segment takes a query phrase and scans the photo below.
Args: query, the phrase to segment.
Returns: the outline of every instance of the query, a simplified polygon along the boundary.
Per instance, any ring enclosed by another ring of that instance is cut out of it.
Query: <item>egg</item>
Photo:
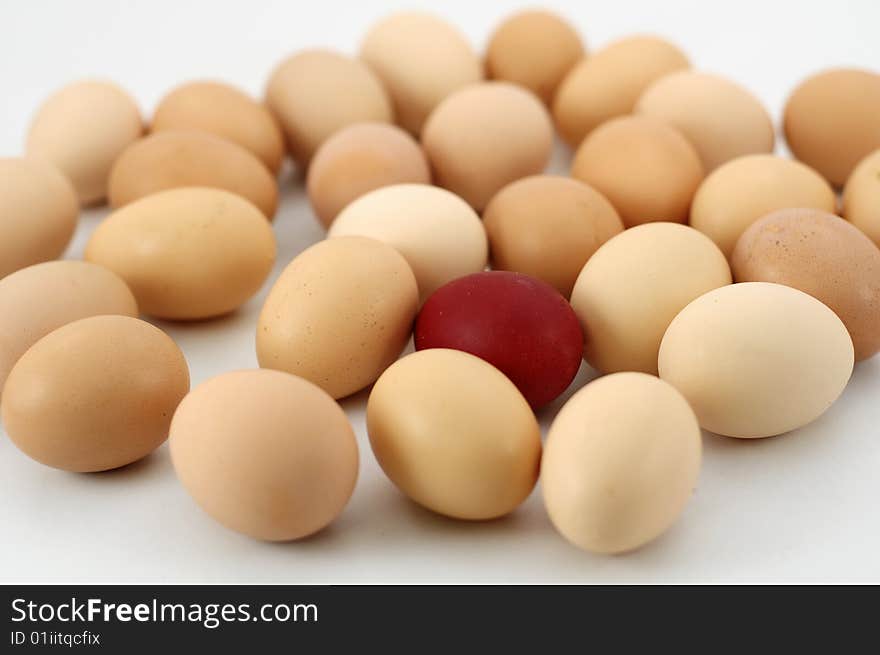
[[[662,340],[658,360],[659,375],[682,393],[694,410],[702,427],[718,434],[741,438],[760,438],[781,434],[806,425],[824,413],[841,394],[852,373],[854,358],[853,343],[844,325],[834,312],[812,296],[787,286],[766,282],[747,282],[730,285],[713,290],[690,303],[673,319]]]
[[[637,114],[651,116],[664,120],[682,133],[697,150],[704,168],[708,173],[727,161],[743,155],[774,152],[775,132],[771,117],[758,99],[742,86],[720,76],[708,73],[686,70],[661,77],[647,88],[638,99],[635,108]]]
[[[706,177],[694,197],[690,213],[690,224],[711,238],[729,258],[740,235],[756,220],[774,210],[794,207],[813,208],[829,212],[835,212],[837,200],[834,191],[819,174],[802,163],[767,154],[746,155],[730,161],[716,169]]]
[[[409,339],[418,303],[418,290],[415,278],[405,259],[392,247],[373,239],[352,236],[327,239],[301,252],[284,270],[269,293],[259,317],[256,335],[256,350],[260,366],[289,372],[312,381],[336,399],[348,396],[371,384],[399,355]]]
[[[114,165],[110,176],[108,193],[110,206],[118,208],[157,192],[184,187],[210,187],[235,193],[253,203],[269,219],[274,217],[278,202],[278,188],[274,178],[260,161],[248,151],[232,142],[207,133],[191,130],[165,130],[150,135],[136,142],[124,151]]]
[[[31,158],[0,158],[0,266],[0,278],[30,265],[55,259],[63,254],[74,232],[78,220],[79,206],[75,191],[69,181],[53,166],[47,162]]]
[[[544,10],[525,10],[512,15],[499,25],[490,38],[486,56],[486,68],[489,78],[512,82],[525,87],[540,97],[545,104],[550,104],[557,87],[569,70],[585,56],[585,51],[581,38],[576,29],[560,16]]]
[[[150,128],[152,132],[168,130],[196,130],[210,133],[237,144],[252,153],[273,173],[277,173],[281,166],[285,150],[283,133],[272,115],[265,106],[236,88],[227,84],[211,81],[195,81],[178,86],[161,99],[154,113]]]
[[[471,274],[448,283],[437,290],[427,299],[418,316],[414,333],[415,350],[443,348],[465,351],[484,359],[509,377],[532,407],[538,408],[552,401],[568,387],[579,369],[584,339],[577,317],[569,304],[555,289],[543,281],[518,273],[503,271],[492,271]]]
[[[542,175],[527,177],[507,185],[493,197],[482,216],[490,245],[492,268],[520,272],[542,280],[557,289],[565,298],[569,298],[575,281],[583,266],[602,243],[623,230],[623,225],[616,211],[604,196],[588,185],[572,179],[559,176]]]
[[[390,245],[403,255],[413,272],[419,289],[421,302],[443,284],[461,276],[484,270],[487,262],[487,238],[481,219],[470,206],[455,194],[440,188],[421,184],[398,184],[371,191],[355,200],[340,213],[329,229],[328,237],[361,236],[375,239]]]
[[[367,426],[371,447],[383,471],[402,492],[415,502],[437,513],[457,519],[482,520],[496,518],[510,513],[528,497],[537,480],[541,454],[540,430],[532,410],[513,384],[502,373],[481,359],[457,350],[431,349],[407,355],[386,370],[373,387],[367,405]]]
[[[106,197],[108,181],[112,165],[124,149],[141,136],[143,123],[138,106],[126,92],[113,83],[101,81],[79,81],[66,86],[49,97],[38,110],[31,124],[27,138],[26,151],[29,156],[45,159],[54,164],[71,182],[82,205],[97,204]]]
[[[638,35],[617,40],[589,57],[581,60],[563,79],[556,92],[553,104],[553,117],[562,138],[573,147],[577,147],[594,128],[611,119],[631,113],[643,91],[653,82],[665,75],[689,67],[689,60],[676,46],[658,37],[647,35]]]
[[[307,189],[310,202],[317,216],[325,227],[329,227],[341,210],[354,200],[372,190],[391,185],[408,183],[419,184],[430,184],[431,174],[427,160],[419,144],[406,132],[394,126],[378,123],[360,123],[341,129],[324,142],[318,150],[309,168],[307,179]]]
[[[689,303],[707,292],[731,283],[731,272],[726,258],[709,238],[690,227],[672,223],[654,223],[633,227],[610,239],[587,261],[574,287],[570,302],[582,325],[586,339],[584,358],[600,372],[638,371],[656,375],[658,351],[665,331],[677,314]]]
[[[395,13],[381,20],[370,28],[361,44],[360,56],[380,78],[390,93],[398,123],[411,133],[418,136],[427,117],[440,102],[453,92],[467,85],[480,81],[483,77],[482,66],[478,56],[466,39],[455,27],[430,13],[410,11]]]
[[[176,320],[204,319],[225,314],[239,307],[258,291],[272,269],[276,252],[274,233],[262,213],[253,205],[238,195],[217,189],[191,187],[159,192],[135,201],[116,211],[98,225],[87,244],[84,258],[116,272],[129,285],[143,313],[161,318]]]
[[[354,433],[342,408],[321,389],[306,380],[281,372],[262,369],[229,372],[213,377],[194,388],[179,405],[171,423],[169,442],[173,466],[185,489],[208,515],[232,530],[260,540],[285,541],[303,538],[325,528],[342,512],[353,492],[358,474],[358,449]]]
[[[738,282],[771,282],[790,286],[810,294],[832,309],[847,327],[853,342],[856,362],[871,356],[880,350],[880,249],[855,227],[837,216],[816,209],[785,209],[773,212],[752,224],[739,239],[731,259],[734,276]]]
[[[312,49],[300,52],[284,60],[272,73],[266,88],[266,103],[284,131],[288,148],[294,159],[300,166],[305,167],[320,145],[336,131],[351,124],[362,122],[392,122],[394,117],[391,102],[385,89],[379,79],[363,62],[329,50]]]
[[[795,157],[815,169],[836,186],[842,186],[858,162],[880,146],[880,74],[865,70],[841,68],[822,71],[802,82],[793,92],[785,105],[783,127],[787,143]]]
[[[595,188],[611,202],[627,227],[653,221],[686,222],[691,201],[703,178],[703,170],[697,151],[678,131],[658,119],[644,116],[630,116],[613,119],[591,132],[578,149],[572,164],[571,175]]]
[[[29,457],[48,466],[74,472],[93,472],[121,467],[145,457],[166,440],[173,412],[189,388],[189,373],[183,354],[169,336],[150,324],[132,317],[103,315],[80,319],[54,330],[33,344],[16,363],[7,379],[2,398],[2,417],[4,426],[12,442]]]
[[[695,416],[687,402],[675,388],[656,377],[636,372],[622,372],[597,379],[576,393],[562,408],[552,424],[547,437],[541,472],[544,503],[554,526],[572,544],[582,549],[601,554],[617,554],[636,549],[652,541],[668,530],[680,516],[697,483],[701,460],[701,433]]]
[[[542,103],[531,93],[507,82],[487,82],[466,87],[447,97],[430,116],[424,127],[422,141],[438,185],[447,188],[463,198],[478,211],[482,211],[494,194],[509,183],[526,176],[541,173],[548,164],[553,144],[552,124]]]
[[[880,148],[863,159],[857,166],[848,179],[843,194],[843,216],[880,246]]]
[[[79,319],[97,315],[114,314],[137,317],[138,309],[134,296],[121,278],[105,268],[83,261],[54,261],[37,264],[20,270],[0,280],[0,393],[11,368],[31,345],[55,329]]]

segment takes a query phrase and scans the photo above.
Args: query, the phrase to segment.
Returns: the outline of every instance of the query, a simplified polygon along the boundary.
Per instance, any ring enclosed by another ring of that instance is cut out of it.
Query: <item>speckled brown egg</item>
[[[544,106],[534,94],[508,82],[488,82],[469,86],[450,95],[433,112],[424,127],[422,140],[437,183],[462,197],[478,211],[482,211],[494,194],[509,183],[526,176],[541,173],[548,164],[553,144],[552,124]]]
[[[290,57],[277,66],[269,79],[266,90],[266,103],[284,131],[288,148],[295,161],[304,168],[321,144],[339,129],[358,122],[392,122],[394,117],[392,106],[387,93],[379,79],[363,62],[329,50],[313,49],[300,52]]]
[[[490,244],[492,268],[524,273],[542,280],[553,286],[568,299],[577,277],[587,260],[606,241],[623,230],[623,225],[616,211],[604,196],[588,185],[576,180],[558,176],[543,175],[524,178],[505,187],[494,196],[482,216]]]
[[[745,156],[729,161],[708,175],[695,194],[690,213],[690,224],[710,237],[729,258],[739,237],[753,222],[774,210],[793,207],[815,208],[830,212],[836,211],[837,200],[833,190],[817,172],[799,162],[767,154]]]
[[[880,147],[880,74],[866,70],[852,69],[831,69],[817,74],[804,81],[793,91],[785,106],[783,126],[787,143],[795,157],[815,169],[836,186],[842,186],[858,162],[872,151]]]
[[[155,326],[135,318],[105,315],[81,319],[54,330],[31,346],[10,371],[3,393],[1,410],[4,427],[15,445],[31,458],[48,466],[75,472],[101,471],[123,466],[146,456],[166,440],[173,413],[189,388],[189,373],[183,354],[173,340]]]
[[[649,86],[640,97],[635,108],[636,113],[660,118],[679,130],[695,147],[707,172],[732,159],[747,154],[772,152],[775,144],[774,127],[770,116],[759,100],[746,89],[736,83],[714,74],[686,70],[662,77]]]
[[[79,204],[74,188],[61,172],[48,162],[33,158],[0,158],[0,278],[27,266],[57,258],[65,251],[75,229],[79,213]]]
[[[274,217],[278,202],[278,189],[276,181],[265,166],[251,152],[232,142],[208,133],[190,130],[164,130],[150,135],[136,142],[126,149],[115,163],[110,177],[108,193],[111,206],[117,208],[154,193],[179,187],[208,187],[222,189],[239,195],[253,203],[270,219]]]
[[[126,147],[139,138],[143,130],[143,121],[136,103],[127,93],[115,84],[103,81],[79,81],[66,86],[49,97],[40,108],[34,118],[27,137],[26,151],[29,156],[45,158],[63,172],[74,186],[81,204],[90,205],[101,201],[106,197],[108,179],[114,162]]]
[[[214,134],[240,145],[255,155],[274,173],[278,172],[284,156],[284,137],[278,124],[265,106],[231,85],[212,81],[197,81],[187,83],[175,88],[160,101],[155,111],[150,128],[154,132],[165,130],[199,130]]]
[[[315,155],[309,168],[307,179],[307,189],[310,202],[317,216],[325,227],[329,227],[340,211],[354,200],[368,192],[381,187],[404,183],[429,184],[431,180],[431,172],[426,158],[419,144],[405,131],[394,126],[380,123],[360,123],[342,129],[324,142]]]
[[[601,124],[613,118],[631,113],[640,95],[654,81],[667,74],[689,67],[688,59],[675,45],[655,36],[643,35],[624,38],[612,43],[583,60],[569,71],[557,89],[553,105],[553,117],[562,138],[573,147],[577,147],[588,133]]]
[[[438,104],[456,90],[484,79],[481,63],[472,46],[456,27],[432,14],[419,11],[403,11],[385,17],[369,29],[360,47],[360,56],[378,76],[390,94],[398,123],[412,134],[419,135],[426,119]]]
[[[486,58],[488,78],[512,82],[525,87],[537,95],[547,104],[551,103],[557,87],[568,72],[585,54],[584,45],[576,29],[563,18],[551,12],[542,10],[525,10],[512,15],[499,25],[490,38]]]
[[[630,116],[611,120],[592,132],[583,142],[577,151],[572,166],[572,176],[592,186],[610,201],[627,227],[653,221],[686,222],[692,198],[703,178],[703,170],[697,151],[678,131],[659,119],[643,116]]]
[[[832,309],[844,323],[851,336],[857,361],[871,356],[880,350],[880,249],[854,226],[837,216],[817,209],[785,209],[771,213],[752,224],[741,236],[731,258],[732,268],[737,282],[756,281],[785,284],[810,294]]]
[[[880,148],[863,159],[856,167],[846,183],[843,194],[843,216],[880,246]]]

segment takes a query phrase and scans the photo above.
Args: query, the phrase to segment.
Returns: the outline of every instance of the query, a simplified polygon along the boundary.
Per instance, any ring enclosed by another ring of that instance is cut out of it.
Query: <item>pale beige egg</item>
[[[843,216],[857,227],[870,238],[880,247],[880,148],[863,159],[855,168],[847,181],[843,194]]]

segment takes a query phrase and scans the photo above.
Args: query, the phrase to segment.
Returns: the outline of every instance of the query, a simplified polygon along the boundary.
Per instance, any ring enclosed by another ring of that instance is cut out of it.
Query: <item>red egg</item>
[[[557,290],[545,282],[523,274],[503,271],[492,271],[472,274],[452,281],[436,290],[427,300],[417,318],[415,329],[415,349],[420,350],[431,348],[447,348],[460,350],[476,355],[493,365],[508,376],[535,409],[553,400],[567,388],[579,369],[583,350],[583,333],[579,322],[570,305]]]

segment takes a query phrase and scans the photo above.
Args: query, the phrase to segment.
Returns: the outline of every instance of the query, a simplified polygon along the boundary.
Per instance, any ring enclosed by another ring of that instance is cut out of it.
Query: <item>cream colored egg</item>
[[[329,237],[362,236],[379,240],[392,246],[404,256],[414,273],[422,301],[443,284],[459,277],[484,270],[487,262],[487,237],[480,218],[469,205],[453,193],[433,186],[417,184],[400,184],[375,190],[357,199],[343,210],[330,228]]]
[[[665,75],[689,67],[688,59],[677,47],[659,37],[644,35],[620,39],[584,59],[569,72],[558,87],[553,104],[553,117],[561,136],[571,147],[577,147],[588,133],[601,124],[613,118],[631,113],[639,97],[650,84]]]
[[[541,173],[548,164],[553,144],[553,129],[548,113],[537,97],[515,85],[504,82],[487,82],[466,87],[447,97],[432,113],[424,126],[422,140],[437,183],[462,197],[478,211],[482,211],[494,194],[509,183],[526,176]]]
[[[701,435],[697,419],[687,402],[675,388],[656,377],[640,373],[628,372],[614,374],[595,380],[579,391],[564,405],[553,422],[547,437],[541,472],[544,502],[553,524],[566,539],[579,548],[602,554],[615,554],[633,550],[650,542],[668,530],[681,514],[697,483],[701,459]]]
[[[141,136],[144,124],[137,105],[127,93],[113,83],[100,81],[79,81],[71,84],[56,92],[45,101],[34,117],[27,138],[26,152],[30,156],[44,158],[56,166],[73,184],[81,204],[88,205],[102,201],[106,195],[108,180],[113,163],[125,148]]]
[[[298,255],[285,269],[272,288],[261,311],[256,331],[256,349],[260,366],[292,373],[315,383],[335,398],[348,396],[371,384],[399,355],[409,339],[418,304],[418,287],[412,271],[403,256],[390,246],[370,238],[351,236],[329,239],[315,244]]]
[[[208,187],[225,190],[239,195],[255,205],[271,220],[275,214],[278,202],[278,189],[276,181],[259,159],[246,149],[232,142],[208,133],[192,130],[163,130],[139,140],[126,149],[114,164],[110,177],[108,191],[110,205],[116,209],[151,194],[170,189],[186,187]]]
[[[695,194],[690,213],[690,224],[710,237],[729,258],[739,237],[752,223],[772,211],[788,208],[813,208],[835,213],[837,200],[834,191],[818,173],[799,162],[767,154],[744,156],[727,162],[707,176]]]
[[[408,133],[397,127],[380,123],[359,123],[340,130],[324,142],[317,152],[309,168],[307,179],[307,190],[310,202],[319,220],[327,227],[348,204],[372,190],[391,185],[408,183],[421,184],[431,184],[431,174],[428,162],[420,146]]]
[[[283,61],[272,73],[266,89],[266,103],[284,131],[288,148],[297,163],[305,167],[320,145],[336,131],[351,124],[362,122],[392,122],[394,117],[391,102],[385,89],[374,73],[361,61],[328,50],[314,49],[300,52]]]
[[[276,248],[274,233],[262,213],[253,205],[238,195],[217,189],[192,187],[168,190],[144,197],[114,212],[97,227],[87,245],[84,258],[115,272],[127,282],[144,314],[175,320],[204,319],[228,313],[239,307],[259,290],[271,270],[275,260]]]
[[[197,386],[183,400],[172,418],[169,441],[172,461],[180,482],[203,510],[226,527],[260,540],[281,541],[303,538],[324,528],[342,512],[354,489],[358,473],[358,445],[346,415],[336,402],[314,384],[289,374],[262,369],[231,372],[216,376]]]
[[[708,73],[686,70],[661,77],[643,92],[634,108],[636,113],[657,117],[667,122],[681,132],[697,150],[706,172],[711,171],[727,161],[748,154],[773,152],[775,142],[775,132],[771,117],[758,99],[742,86],[720,76]]]
[[[672,223],[652,223],[631,228],[612,238],[599,248],[587,262],[578,278],[571,296],[571,303],[585,332],[585,359],[600,372],[636,371],[656,374],[660,343],[669,324],[688,303],[709,291],[731,283],[731,273],[726,258],[710,239],[690,227]]]
[[[465,37],[453,26],[432,14],[423,12],[399,12],[382,19],[368,31],[361,45],[360,56],[382,80],[392,99],[398,123],[412,134],[419,135],[428,116],[439,103],[456,90],[481,80],[483,76],[481,63],[476,53]]]
[[[180,85],[163,97],[155,110],[150,128],[154,132],[165,130],[198,130],[207,132],[238,144],[259,158],[271,172],[277,173],[281,166],[285,150],[283,133],[272,115],[265,106],[236,88],[224,83],[209,81],[197,81]]]
[[[745,438],[769,437],[799,428],[822,415],[841,394],[852,373],[854,358],[853,344],[844,324],[829,308],[808,294],[787,286],[763,282],[749,282],[726,286],[707,293],[685,307],[671,323],[662,341],[659,354],[659,375],[681,392],[692,406],[703,428],[727,436]]]
[[[34,265],[18,271],[0,280],[0,393],[11,368],[31,345],[55,329],[74,321],[92,316],[115,314],[136,317],[139,312],[133,294],[119,276],[105,268],[83,261],[54,261]]]
[[[2,398],[3,425],[15,445],[31,458],[43,464],[68,471],[89,472],[113,469],[141,459],[165,441],[174,410],[189,389],[189,373],[183,354],[171,338],[153,325],[132,317],[103,315],[81,319],[54,330],[31,346],[15,365],[8,377]]]
[[[411,499],[430,510],[458,519],[485,520],[508,514],[528,497],[537,479],[541,453],[540,430],[531,408],[512,382],[493,366],[474,356],[457,350],[429,349],[408,355],[391,366],[374,385],[367,404],[367,426],[372,449],[382,469],[394,484]]]
[[[27,266],[57,258],[64,253],[76,227],[79,211],[79,205],[75,191],[68,180],[51,164],[35,158],[0,158],[0,278]]]
[[[843,216],[866,234],[876,244],[880,247],[880,148],[863,159],[856,167],[846,183],[843,195]]]
[[[560,16],[544,10],[523,10],[511,16],[501,23],[491,36],[486,53],[486,67],[489,78],[517,83],[532,91],[547,104],[551,103],[557,87],[565,76],[585,55],[584,45],[576,29]]]

